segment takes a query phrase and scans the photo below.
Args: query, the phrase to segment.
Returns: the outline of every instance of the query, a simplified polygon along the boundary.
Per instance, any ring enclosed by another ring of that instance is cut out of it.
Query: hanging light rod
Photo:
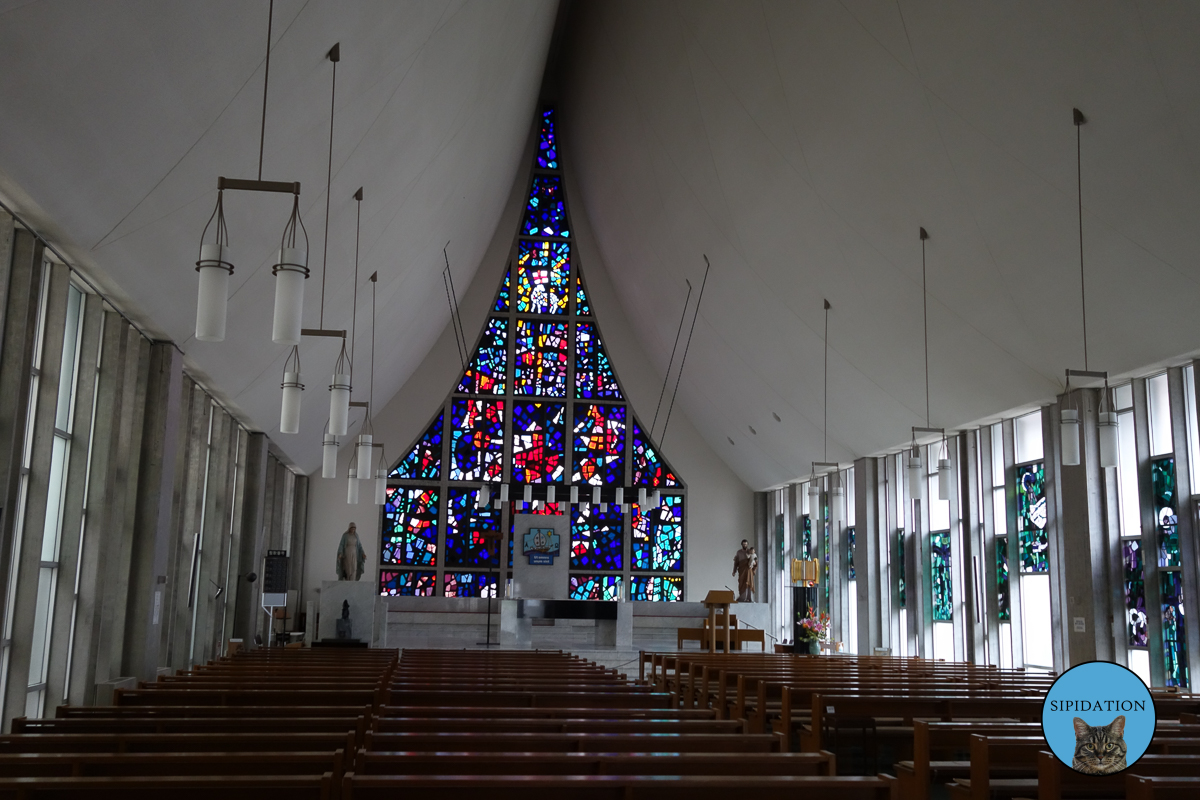
[[[301,329],[301,336],[325,337],[346,339],[346,330],[322,329]]]
[[[349,403],[349,407],[354,408],[368,408],[370,404],[366,401],[352,401]]]
[[[299,196],[301,191],[301,182],[262,181],[264,180],[238,179],[219,177],[217,187],[219,191],[228,189],[229,190],[283,193]]]
[[[918,426],[913,426],[912,430],[914,437],[918,433],[935,433],[945,436],[945,428]]]
[[[1100,379],[1107,381],[1109,377],[1109,373],[1105,371],[1082,370],[1066,369],[1065,372],[1068,382],[1071,377],[1079,377],[1096,379]]]

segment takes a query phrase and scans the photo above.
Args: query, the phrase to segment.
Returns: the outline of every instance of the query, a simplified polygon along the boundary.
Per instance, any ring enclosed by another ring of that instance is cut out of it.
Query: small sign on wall
[[[554,558],[560,554],[560,536],[551,528],[531,528],[523,537],[523,548],[522,553],[527,556],[529,565],[551,566],[554,564]]]
[[[1073,632],[1078,633],[1086,633],[1086,617],[1073,617]]]

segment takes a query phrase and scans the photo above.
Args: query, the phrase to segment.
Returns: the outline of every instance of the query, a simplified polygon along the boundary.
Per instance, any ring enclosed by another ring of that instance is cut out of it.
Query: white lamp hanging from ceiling
[[[348,470],[347,493],[347,503],[353,505],[359,503],[359,484],[357,466],[352,459]]]
[[[356,457],[358,474],[367,478],[373,475],[374,458],[373,433],[360,433],[356,440]],[[371,420],[368,412],[362,430],[371,430]]]
[[[914,443],[906,460],[909,496],[910,500],[918,500],[923,496],[922,486],[925,477],[920,450]]]
[[[1072,466],[1079,465],[1081,460],[1079,410],[1065,407],[1060,412],[1061,463],[1065,466]],[[1069,393],[1064,398],[1064,403],[1068,401]],[[1067,392],[1071,391],[1068,384]]]
[[[300,218],[298,196],[295,196],[292,214],[285,228],[281,245],[272,268],[276,280],[272,338],[276,344],[298,345],[300,341],[305,282],[308,277],[307,258],[308,244],[307,233]],[[302,245],[297,238],[298,232],[304,235]]]
[[[661,495],[660,490],[656,489],[652,492],[651,499],[651,506],[657,507],[661,506]]]
[[[546,496],[545,500],[547,504],[552,504],[556,502],[556,487],[553,485],[549,485],[546,490]]]
[[[374,494],[374,504],[380,506],[384,505],[386,501],[387,483],[387,465],[383,447],[379,447],[380,455],[375,467]]]
[[[949,500],[952,480],[952,465],[948,456],[946,440],[943,438],[941,445],[941,450],[940,457],[938,461],[938,499],[944,501]]]
[[[337,477],[337,461],[339,449],[339,445],[338,438],[329,432],[327,427],[323,437],[322,448],[322,478],[332,479]]]
[[[575,504],[579,503],[579,487],[574,485],[570,487],[569,495],[569,499],[570,503]]]
[[[195,335],[198,340],[208,342],[221,342],[225,339],[228,298],[229,278],[234,269],[223,211],[223,190],[219,190],[216,208],[202,234],[202,242],[196,266],[199,278]],[[215,219],[216,225],[214,243],[202,243]]]
[[[1106,384],[1103,390],[1098,418],[1099,447],[1100,467],[1105,468],[1116,467],[1118,463],[1119,446],[1118,435],[1118,418],[1116,413],[1110,410],[1109,390]]]
[[[821,490],[814,471],[808,486],[809,518],[814,530],[818,524],[821,517]]]
[[[285,362],[283,378],[281,385],[281,404],[280,433],[285,434],[295,434],[299,432],[302,393],[304,389],[301,373],[299,350],[298,346],[294,346],[292,352]]]

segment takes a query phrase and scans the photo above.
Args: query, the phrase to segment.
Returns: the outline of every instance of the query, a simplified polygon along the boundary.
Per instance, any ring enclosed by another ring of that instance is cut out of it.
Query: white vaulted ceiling
[[[920,0],[756,1],[579,0],[570,5],[557,90],[565,167],[580,186],[570,208],[586,215],[626,313],[656,367],[666,370],[689,278],[698,290],[706,253],[713,265],[678,401],[715,451],[754,489],[806,476],[811,460],[824,460],[823,299],[831,301],[827,459],[841,461],[898,447],[925,418],[919,225],[928,229],[931,423],[953,428],[1055,397],[1065,367],[1082,368],[1073,106],[1083,109],[1083,193],[1091,368],[1122,374],[1200,351],[1200,155],[1200,5],[1183,3]],[[271,258],[289,209],[285,196],[228,195],[226,208],[237,264],[225,344],[193,341],[196,245],[214,203],[216,176],[255,177],[267,2],[0,2],[0,190],[98,276],[153,333],[175,340],[209,384],[307,471],[319,463],[318,435],[278,436],[279,379],[287,348],[270,344]],[[347,2],[279,0],[276,5],[263,178],[303,182],[302,211],[311,243],[305,326],[318,324],[330,76],[326,50],[341,41],[325,327],[350,326],[355,189],[364,185],[362,275],[380,271],[376,407],[402,387],[448,322],[440,252],[447,240],[460,295],[476,271],[522,160],[558,6],[554,1]],[[325,380],[336,346],[324,340],[304,346],[307,393],[301,430],[319,431],[325,420]],[[359,359],[363,363],[369,299],[359,292]]]

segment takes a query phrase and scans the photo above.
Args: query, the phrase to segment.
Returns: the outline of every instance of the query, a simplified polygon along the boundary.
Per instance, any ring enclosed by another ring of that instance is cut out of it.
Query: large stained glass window
[[[1164,570],[1159,573],[1162,592],[1162,628],[1165,683],[1169,687],[1189,687],[1189,674],[1186,635],[1184,628],[1184,593],[1182,575],[1179,570]]]
[[[1176,504],[1175,494],[1176,488],[1174,457],[1167,457],[1151,460],[1151,473],[1155,520],[1159,543],[1158,560],[1159,567],[1177,567],[1181,565],[1177,526],[1178,518],[1175,510]]]
[[[1144,574],[1144,567],[1141,541],[1131,538],[1122,540],[1122,554],[1124,589],[1128,643],[1130,647],[1148,647],[1149,640],[1148,629],[1148,619],[1145,595]]]
[[[1008,560],[1008,537],[996,537],[995,546],[995,554],[997,589],[998,615],[998,622],[1011,622],[1011,608]]]
[[[389,488],[384,506],[384,526],[382,548],[382,563],[422,566],[434,565],[437,552],[437,536],[439,489],[431,487],[402,487]]]
[[[852,526],[846,528],[847,536],[848,579],[852,581],[856,580],[855,559],[856,529]]]
[[[442,458],[443,424],[444,412],[440,411],[434,421],[396,468],[390,473],[389,478],[408,479],[421,479],[436,480],[440,477]]]
[[[934,621],[953,621],[953,596],[951,580],[951,564],[950,535],[949,531],[937,531],[930,534],[931,573]]]
[[[899,530],[897,537],[897,566],[898,598],[899,608],[906,608],[906,591],[905,568],[906,557],[905,550],[905,530]]]
[[[800,550],[801,553],[800,558],[803,560],[810,560],[813,558],[812,551],[812,525],[810,515],[802,515],[802,523],[801,528],[802,532]]]
[[[462,399],[453,399],[451,403],[451,418],[452,428],[450,481],[501,481],[503,473],[504,429],[504,400],[493,401]]]
[[[492,317],[489,322],[479,346],[472,358],[456,390],[461,393],[479,395],[504,395],[506,388],[507,362],[507,339],[508,319]]]
[[[522,484],[529,483],[559,483],[563,481],[565,457],[565,406],[557,403],[518,403],[514,405],[513,424],[513,482]]]
[[[1158,545],[1159,581],[1160,585],[1164,668],[1165,684],[1170,687],[1189,687],[1186,633],[1184,627],[1184,591],[1179,547],[1175,465],[1174,457],[1168,456],[1154,459],[1150,463],[1154,514]]]
[[[511,574],[514,556],[523,558],[511,539],[517,514],[560,516],[570,584],[562,588],[574,597],[612,599],[617,591],[631,600],[683,601],[685,579],[683,553],[687,488],[644,428],[638,425],[603,340],[602,330],[574,244],[565,176],[559,158],[553,109],[538,114],[538,150],[510,262],[490,265],[500,282],[475,349],[428,428],[398,457],[388,478],[389,504],[383,509],[378,584],[381,594],[462,597],[494,596]],[[633,503],[640,489],[661,490],[661,505],[643,510]],[[625,508],[614,502],[617,488],[624,488]],[[608,505],[590,502],[597,487]],[[530,504],[523,501],[526,486],[533,492]],[[544,501],[552,487],[557,502]]]
[[[567,382],[567,323],[526,320],[519,319],[516,324],[514,385],[516,394],[555,397],[565,397]]]
[[[1041,462],[1016,467],[1018,514],[1018,529],[1021,564],[1021,571],[1025,573],[1044,573],[1049,571],[1048,559],[1047,506],[1044,481],[1044,466]]]
[[[573,452],[573,483],[597,486],[611,486],[622,485],[624,480],[624,455],[626,424],[625,420],[626,410],[624,406],[610,405],[580,404],[574,405]]]

